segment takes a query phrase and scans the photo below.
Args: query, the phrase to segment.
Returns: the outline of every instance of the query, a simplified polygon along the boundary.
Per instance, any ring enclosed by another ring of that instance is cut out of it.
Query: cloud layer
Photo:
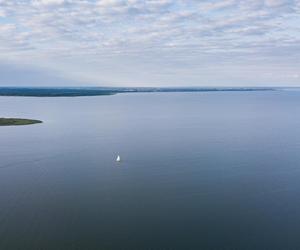
[[[134,85],[138,86],[161,85],[205,86],[216,85],[300,85],[299,75],[300,57],[300,0],[259,0],[243,1],[233,0],[213,1],[181,0],[33,0],[0,0],[0,61],[13,67],[27,67],[60,77],[92,85]],[[29,81],[19,84],[31,84]]]

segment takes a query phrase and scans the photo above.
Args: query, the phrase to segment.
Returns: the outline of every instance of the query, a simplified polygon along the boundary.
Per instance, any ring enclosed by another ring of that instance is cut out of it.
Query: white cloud
[[[285,0],[265,0],[265,2],[266,6],[271,7],[276,7],[285,5],[292,4],[293,1]]]
[[[46,6],[57,5],[61,5],[66,1],[64,0],[33,0],[32,3],[33,6]]]
[[[6,16],[6,15],[5,11],[0,9],[0,19],[2,16],[2,18]]]
[[[261,64],[274,63],[274,59],[283,60],[286,64],[297,65],[300,51],[297,43],[300,38],[300,31],[297,25],[300,21],[299,1],[287,0],[256,0],[250,1],[228,0],[201,1],[169,0],[52,0],[18,0],[0,1],[0,59],[5,60],[11,59],[16,61],[27,60],[34,64],[52,68],[60,67],[69,76],[74,76],[74,69],[81,69],[80,77],[96,80],[99,75],[104,75],[113,82],[117,79],[114,68],[124,72],[123,79],[133,80],[138,79],[135,68],[140,75],[141,69],[148,70],[147,77],[151,79],[157,79],[165,73],[155,73],[162,72],[166,66],[176,79],[185,77],[177,75],[181,67],[190,67],[190,75],[207,64],[211,65],[223,63],[233,65],[251,60]]]
[[[201,6],[201,10],[206,11],[218,10],[224,8],[231,7],[238,4],[236,0],[225,0],[223,1],[217,1],[213,2],[205,3]]]

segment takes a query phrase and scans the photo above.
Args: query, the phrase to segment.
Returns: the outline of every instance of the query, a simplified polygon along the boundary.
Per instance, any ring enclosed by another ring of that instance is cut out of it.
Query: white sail
[[[118,155],[116,159],[117,162],[120,162],[121,160],[120,156]]]

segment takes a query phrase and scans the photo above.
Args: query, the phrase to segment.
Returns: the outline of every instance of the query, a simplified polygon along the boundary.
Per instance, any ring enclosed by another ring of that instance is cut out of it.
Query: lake
[[[124,93],[115,95],[86,97],[0,97],[0,116],[39,119],[43,124],[13,127],[0,127],[0,249],[189,249],[300,249],[300,243],[300,91],[282,91],[162,93]],[[115,162],[117,155],[121,155],[122,163]]]

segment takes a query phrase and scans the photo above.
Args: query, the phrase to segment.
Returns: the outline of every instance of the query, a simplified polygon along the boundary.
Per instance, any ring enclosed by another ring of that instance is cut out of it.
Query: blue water
[[[67,98],[63,97],[0,97],[0,114],[4,117],[22,117],[44,120],[42,124],[13,127],[0,127],[0,249],[199,249],[300,249],[300,211],[300,91],[252,91],[244,92],[147,93],[123,94],[106,96]],[[119,153],[124,161],[116,164],[115,159]]]

